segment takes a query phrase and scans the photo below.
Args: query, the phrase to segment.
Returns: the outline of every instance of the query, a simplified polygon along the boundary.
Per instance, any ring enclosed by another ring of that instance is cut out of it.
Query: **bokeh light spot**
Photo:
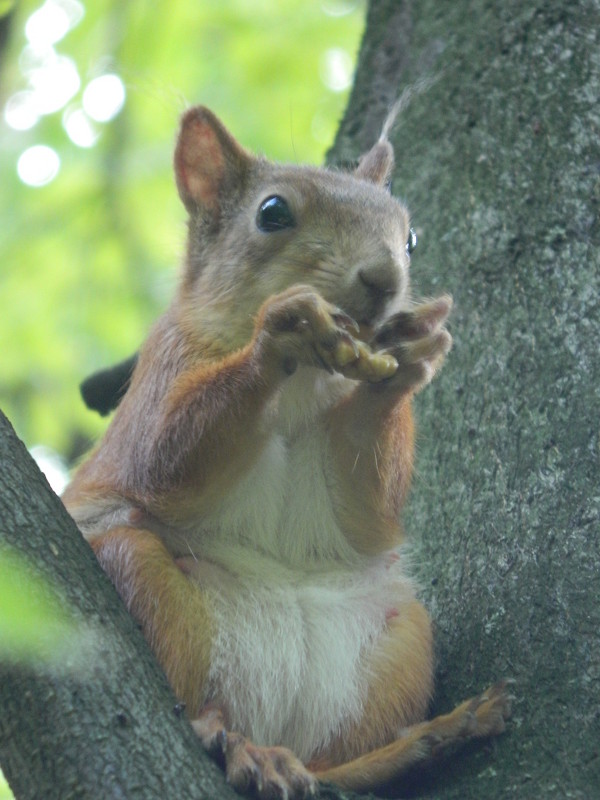
[[[107,122],[117,115],[123,106],[126,98],[125,87],[120,77],[114,74],[106,74],[93,79],[83,92],[83,108],[90,118],[98,122]]]
[[[44,145],[35,145],[24,151],[17,162],[17,170],[19,177],[23,183],[33,187],[40,187],[49,183],[55,178],[59,171],[60,167],[60,159],[56,151],[49,147]]]

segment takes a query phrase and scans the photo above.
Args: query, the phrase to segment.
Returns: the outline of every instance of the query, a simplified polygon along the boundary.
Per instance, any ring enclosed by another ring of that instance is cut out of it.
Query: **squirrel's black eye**
[[[417,245],[417,237],[416,233],[413,228],[410,228],[408,237],[406,245],[406,251],[408,255],[412,254],[415,249]]]
[[[261,202],[257,213],[256,224],[260,231],[267,232],[272,232],[290,228],[295,226],[295,220],[291,211],[285,199],[277,195],[273,195]]]

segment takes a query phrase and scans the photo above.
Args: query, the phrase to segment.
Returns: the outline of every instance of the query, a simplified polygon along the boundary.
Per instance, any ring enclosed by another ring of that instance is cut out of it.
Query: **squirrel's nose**
[[[385,261],[361,266],[358,271],[359,280],[372,296],[379,298],[395,295],[399,289],[400,285],[400,272],[397,266],[391,261]]]

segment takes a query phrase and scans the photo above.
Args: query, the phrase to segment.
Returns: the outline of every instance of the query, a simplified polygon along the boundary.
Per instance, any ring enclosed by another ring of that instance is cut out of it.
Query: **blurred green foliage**
[[[153,320],[169,302],[185,237],[184,216],[171,176],[171,156],[178,117],[186,105],[200,102],[212,108],[246,147],[277,159],[319,163],[331,142],[344,107],[364,21],[365,4],[356,0],[222,0],[218,3],[193,0],[130,0],[45,0],[62,8],[85,11],[73,27],[53,44],[53,53],[73,60],[81,85],[64,107],[41,116],[34,126],[18,129],[0,120],[0,343],[0,405],[28,446],[43,443],[72,460],[107,424],[85,408],[78,394],[78,382],[90,373],[135,352]],[[72,142],[65,129],[65,112],[80,110],[84,89],[94,77],[110,72],[120,76],[127,92],[123,109],[109,122],[92,124],[99,137],[94,147],[80,147]],[[27,48],[26,24],[43,3],[24,0],[13,7],[9,41],[0,61],[0,102],[3,106],[32,83],[32,47]],[[37,189],[24,183],[17,174],[17,163],[24,150],[39,144],[50,146],[61,160],[57,176]]]
[[[0,657],[3,661],[29,663],[40,669],[65,668],[65,661],[73,658],[73,653],[79,649],[83,629],[76,624],[72,613],[40,575],[32,570],[21,554],[2,544],[0,548]],[[78,665],[79,670],[84,665],[82,660]]]
[[[3,775],[0,772],[0,800],[10,800],[13,796]]]

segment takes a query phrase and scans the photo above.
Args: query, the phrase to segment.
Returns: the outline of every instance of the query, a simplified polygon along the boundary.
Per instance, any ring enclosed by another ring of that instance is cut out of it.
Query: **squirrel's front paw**
[[[445,295],[432,301],[416,306],[411,310],[399,312],[388,319],[376,332],[371,343],[372,347],[383,348],[397,360],[398,368],[390,385],[403,390],[418,390],[429,382],[441,365],[452,344],[452,339],[444,325],[452,307],[451,296]]]
[[[339,308],[328,302],[310,286],[296,285],[282,293],[267,299],[259,314],[257,324],[257,336],[267,335],[273,347],[273,352],[284,370],[291,375],[299,364],[323,367],[330,372],[337,371],[350,378],[380,382],[394,374],[397,367],[396,359],[388,353],[374,353],[369,346],[353,337],[348,329],[358,327],[352,318]]]

